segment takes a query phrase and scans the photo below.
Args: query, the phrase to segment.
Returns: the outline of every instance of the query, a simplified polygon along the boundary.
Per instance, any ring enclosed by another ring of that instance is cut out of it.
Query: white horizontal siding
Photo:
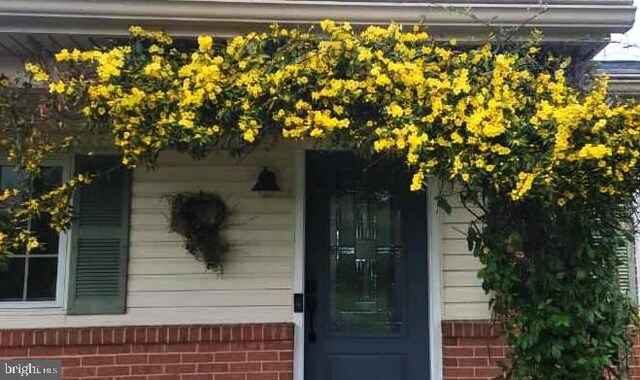
[[[131,258],[129,266],[129,275],[131,280],[135,280],[135,276],[142,275],[158,275],[187,274],[210,274],[211,284],[215,290],[215,282],[224,281],[228,276],[240,274],[250,275],[258,281],[261,274],[277,274],[286,276],[290,275],[292,270],[290,258],[274,257],[232,258],[227,258],[224,262],[224,273],[220,274],[212,273],[207,271],[202,263],[198,262],[192,257],[169,259],[159,258],[161,259],[147,258],[141,259]],[[177,250],[176,254],[183,254]]]
[[[151,171],[139,169],[135,172],[132,192],[131,235],[127,306],[127,314],[104,316],[66,316],[62,310],[3,310],[0,314],[0,323],[4,328],[109,325],[135,325],[185,323],[228,323],[283,322],[292,320],[292,296],[295,218],[293,193],[295,150],[282,148],[268,152],[255,152],[237,163],[224,153],[214,154],[202,161],[195,161],[176,153],[163,154],[157,170]],[[168,204],[162,197],[175,192],[200,190],[220,193],[232,210],[231,225],[225,233],[230,242],[231,249],[225,262],[223,274],[212,273],[185,251],[181,237],[168,230]],[[442,256],[442,319],[489,319],[488,300],[476,275],[480,265],[467,249],[466,233],[471,216],[458,202],[452,201],[453,209],[451,215],[440,211],[440,248]],[[276,171],[282,191],[273,197],[263,198],[250,190],[264,164]]]
[[[231,248],[236,256],[248,257],[265,256],[291,256],[293,250],[288,241],[247,241],[245,242],[238,242]],[[131,243],[131,250],[137,250],[136,259],[151,258],[172,258],[191,257],[185,250],[184,256],[176,255],[176,251],[182,250],[182,242],[175,241],[171,242],[157,241],[138,241]]]
[[[455,198],[451,196],[450,203],[453,209],[449,215],[443,212],[440,216],[441,228],[442,276],[442,320],[489,319],[491,315],[488,306],[488,298],[481,286],[481,280],[476,276],[481,265],[477,258],[473,256],[469,250],[466,238],[469,222],[473,219],[473,215],[462,206]]]
[[[3,329],[20,328],[43,328],[66,327],[147,325],[182,324],[218,323],[238,323],[238,314],[244,315],[242,323],[262,323],[286,321],[292,317],[290,312],[283,312],[284,306],[277,305],[275,306],[237,306],[217,307],[201,306],[193,307],[157,306],[153,308],[145,308],[139,307],[128,309],[127,314],[117,315],[97,315],[75,316],[65,315],[62,310],[38,309],[4,310],[0,313],[0,323]]]
[[[157,170],[137,169],[134,173],[132,189],[130,244],[127,291],[127,313],[122,315],[68,316],[60,309],[0,310],[0,325],[4,328],[32,327],[145,325],[199,323],[237,323],[284,322],[293,321],[292,298],[294,235],[294,206],[293,191],[295,150],[285,147],[268,151],[255,151],[238,162],[225,152],[212,154],[204,160],[195,161],[180,153],[168,153],[161,155]],[[229,228],[224,233],[230,244],[222,275],[207,271],[203,263],[196,261],[183,247],[182,237],[169,231],[169,205],[164,197],[176,192],[200,191],[220,193],[231,211]],[[262,197],[251,190],[263,166],[269,166],[276,174],[282,191],[270,197]]]
[[[291,321],[292,276],[294,223],[292,186],[293,182],[294,154],[291,149],[278,149],[267,152],[255,152],[239,161],[234,160],[226,153],[216,153],[201,161],[194,161],[183,155],[169,152],[161,157],[156,171],[136,171],[132,191],[131,239],[127,307],[133,318],[137,315],[144,316],[140,311],[157,314],[175,315],[178,309],[191,308],[190,319],[206,323],[272,321],[277,314],[279,321]],[[168,230],[168,205],[164,197],[176,192],[201,191],[220,193],[231,210],[230,226],[224,233],[231,247],[224,262],[223,274],[212,273],[185,251],[182,245],[182,237]],[[261,169],[266,165],[276,172],[282,191],[272,197],[264,198],[251,190]],[[158,319],[163,320],[169,318],[159,315]]]

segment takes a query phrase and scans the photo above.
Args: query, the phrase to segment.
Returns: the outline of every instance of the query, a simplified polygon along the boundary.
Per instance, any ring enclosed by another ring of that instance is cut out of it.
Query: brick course
[[[210,325],[72,328],[46,329],[0,330],[0,358],[7,359],[45,358],[50,359],[62,359],[63,379],[163,380],[292,380],[293,362],[293,324],[276,324]]]

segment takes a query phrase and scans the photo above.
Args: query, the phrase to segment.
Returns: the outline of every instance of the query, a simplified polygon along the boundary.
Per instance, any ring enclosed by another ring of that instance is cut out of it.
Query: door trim
[[[438,187],[436,181],[429,181],[429,187],[427,191],[427,212],[428,278],[429,330],[430,380],[442,380],[443,375],[442,366],[441,290],[442,285],[441,280],[440,221],[438,216],[436,203],[434,199],[437,194],[435,192]],[[295,161],[294,200],[294,243],[293,282],[292,287],[294,293],[303,293],[305,281],[305,235],[306,149],[301,147],[294,150]],[[304,313],[293,313],[294,326],[293,375],[293,380],[304,380],[304,350],[305,344]]]
[[[293,292],[304,294],[305,282],[305,224],[306,172],[306,148],[297,148],[294,153],[295,157],[294,202],[294,237]],[[293,313],[294,328],[293,373],[293,380],[304,380],[305,336],[305,317],[304,312]]]
[[[437,195],[438,184],[435,179],[428,180],[427,199],[427,225],[428,269],[429,277],[428,275],[429,335],[429,344],[431,380],[442,380],[443,376],[442,330],[442,308],[441,297],[443,284],[441,279],[442,275],[441,252],[441,239],[440,226],[442,222],[440,218],[435,199]]]

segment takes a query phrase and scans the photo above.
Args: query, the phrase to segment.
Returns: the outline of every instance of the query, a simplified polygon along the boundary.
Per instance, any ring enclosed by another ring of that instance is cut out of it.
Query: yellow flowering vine
[[[179,150],[199,159],[217,147],[249,148],[272,139],[310,140],[334,147],[348,147],[365,154],[399,157],[413,174],[410,189],[419,192],[430,176],[460,184],[462,201],[485,209],[468,234],[470,245],[482,262],[483,287],[492,295],[492,309],[504,319],[504,333],[512,347],[513,378],[526,379],[600,378],[603,369],[620,365],[630,315],[612,282],[617,264],[612,252],[620,240],[621,218],[629,215],[617,205],[630,206],[640,186],[640,106],[630,101],[619,101],[608,94],[607,77],[593,75],[587,87],[578,87],[570,76],[571,60],[555,57],[539,43],[537,33],[530,42],[511,45],[488,43],[478,46],[462,46],[455,41],[437,42],[420,26],[405,31],[400,25],[372,26],[356,32],[348,23],[321,22],[321,34],[275,26],[269,32],[240,35],[224,41],[208,35],[198,37],[191,48],[178,47],[169,35],[133,26],[129,42],[104,49],[59,51],[54,71],[30,62],[26,67],[33,80],[46,88],[59,104],[78,105],[92,131],[111,135],[126,167],[154,166],[160,151]],[[34,199],[21,207],[35,211],[41,202],[60,198],[54,193],[46,199]],[[68,205],[64,197],[59,207],[48,207],[49,212],[64,212]],[[6,228],[0,236],[0,249],[9,246]],[[20,242],[34,247],[33,237],[26,233]],[[42,150],[37,149],[22,157],[42,157]]]
[[[403,157],[415,175],[410,188],[419,191],[430,174],[470,184],[491,184],[511,194],[514,201],[529,197],[542,197],[554,204],[568,192],[582,198],[603,191],[612,195],[631,192],[635,183],[625,180],[636,167],[640,149],[639,110],[634,103],[613,104],[607,101],[607,79],[598,77],[587,90],[571,86],[564,72],[570,62],[542,54],[536,45],[523,49],[500,50],[489,44],[471,48],[460,47],[455,41],[437,43],[420,27],[407,32],[398,25],[368,28],[356,33],[349,24],[321,23],[323,37],[295,29],[273,28],[270,33],[249,33],[216,44],[213,36],[199,36],[196,48],[188,52],[175,47],[170,36],[133,26],[131,43],[104,50],[63,50],[55,56],[60,70],[55,78],[38,65],[26,65],[34,81],[45,82],[52,94],[85,99],[82,112],[97,129],[112,134],[126,166],[153,165],[159,151],[176,148],[200,157],[222,141],[247,147],[275,134],[288,139],[310,139],[369,146],[372,152]]]

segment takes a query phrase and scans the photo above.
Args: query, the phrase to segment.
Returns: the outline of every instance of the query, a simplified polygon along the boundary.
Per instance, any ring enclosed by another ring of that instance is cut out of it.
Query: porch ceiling
[[[444,2],[362,1],[238,0],[92,0],[0,0],[0,47],[13,54],[23,53],[40,46],[45,49],[57,50],[61,47],[91,45],[101,38],[126,35],[128,26],[135,24],[157,29],[164,29],[177,36],[190,36],[203,33],[212,33],[224,37],[250,30],[266,29],[273,21],[283,25],[308,26],[326,18],[349,21],[355,25],[385,24],[392,20],[405,24],[426,24],[436,36],[466,39],[482,39],[489,25],[496,27],[517,28],[525,25],[542,29],[548,41],[570,41],[575,43],[602,42],[609,33],[626,31],[634,22],[634,8],[631,0],[547,0],[543,2],[535,0],[457,0]]]
[[[71,48],[86,49],[107,43],[109,41],[103,36],[80,35],[64,34],[21,33],[12,33],[4,32],[0,34],[0,56],[14,56],[30,58],[31,57],[38,57],[44,54],[49,56],[63,48]]]

